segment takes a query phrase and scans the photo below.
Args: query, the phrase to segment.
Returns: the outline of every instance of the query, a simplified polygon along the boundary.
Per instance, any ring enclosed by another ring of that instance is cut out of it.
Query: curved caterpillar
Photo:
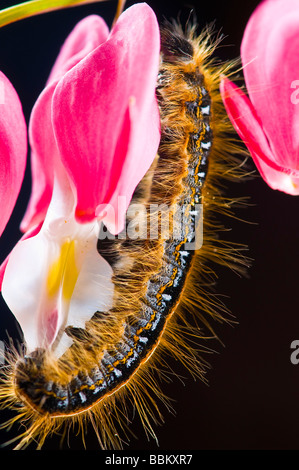
[[[42,446],[48,434],[59,429],[63,424],[87,418],[97,422],[101,448],[122,448],[115,422],[122,428],[121,418],[112,416],[129,393],[147,431],[154,435],[151,422],[158,411],[154,396],[162,396],[152,374],[166,351],[173,354],[189,367],[194,374],[203,376],[204,364],[194,357],[194,352],[186,340],[180,338],[178,320],[183,317],[185,307],[194,314],[197,306],[210,317],[221,318],[208,298],[201,293],[205,273],[204,262],[206,258],[226,264],[239,262],[237,253],[230,246],[218,245],[210,229],[213,223],[206,213],[214,206],[229,213],[230,202],[223,199],[213,181],[219,176],[241,176],[231,154],[239,150],[229,139],[230,128],[224,112],[218,90],[220,75],[230,69],[230,65],[214,66],[209,58],[215,48],[206,32],[196,39],[192,27],[185,35],[179,26],[161,28],[161,64],[157,87],[157,96],[160,108],[162,135],[157,157],[152,167],[136,189],[131,205],[141,202],[147,209],[144,222],[146,234],[151,221],[150,207],[165,205],[170,208],[170,229],[174,228],[175,216],[174,207],[178,207],[182,228],[177,238],[171,229],[166,239],[163,230],[163,213],[155,214],[159,223],[159,236],[155,239],[145,236],[137,240],[119,238],[98,240],[98,252],[111,264],[114,273],[113,282],[115,287],[114,304],[110,312],[96,312],[83,329],[68,326],[64,332],[73,339],[73,344],[58,360],[52,357],[50,351],[40,349],[29,355],[16,355],[5,378],[0,394],[8,405],[18,410],[18,416],[11,421],[23,420],[29,424],[17,448],[25,447],[34,437]],[[204,212],[204,245],[198,252],[188,248],[196,236],[198,209],[202,203]],[[206,326],[208,322],[201,313],[197,316]],[[190,327],[181,325],[182,332]],[[202,336],[201,330],[197,330],[196,336]],[[131,222],[128,214],[127,225]],[[177,347],[181,343],[181,352]]]

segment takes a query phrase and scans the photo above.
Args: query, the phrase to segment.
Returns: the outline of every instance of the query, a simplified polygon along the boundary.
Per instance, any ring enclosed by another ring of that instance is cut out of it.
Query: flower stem
[[[113,23],[112,27],[114,25],[119,17],[123,11],[126,1],[127,0],[118,0],[118,3],[116,12]]]
[[[70,7],[93,3],[99,2],[104,0],[31,0],[7,8],[0,11],[0,28],[14,22],[37,15],[48,12]]]

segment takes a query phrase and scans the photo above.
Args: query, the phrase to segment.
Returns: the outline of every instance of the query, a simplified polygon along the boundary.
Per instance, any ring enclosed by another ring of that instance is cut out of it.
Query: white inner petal
[[[74,215],[75,199],[70,186],[66,180],[62,185],[56,180],[54,186],[52,200],[45,220],[41,230],[36,236],[20,242],[15,247],[10,256],[3,280],[2,293],[4,299],[21,326],[27,346],[28,353],[39,347],[50,347],[58,358],[70,346],[71,340],[63,331],[66,326],[71,326],[84,328],[86,321],[90,319],[96,311],[106,311],[111,308],[113,296],[112,269],[108,262],[97,252],[98,230],[97,221],[87,224],[79,224],[75,219]]]

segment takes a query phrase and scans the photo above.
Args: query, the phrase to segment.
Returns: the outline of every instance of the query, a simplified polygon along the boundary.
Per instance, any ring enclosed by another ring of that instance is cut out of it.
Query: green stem
[[[105,0],[32,0],[4,9],[0,13],[0,28],[14,22],[30,17],[44,13],[61,9],[70,7],[99,2]]]

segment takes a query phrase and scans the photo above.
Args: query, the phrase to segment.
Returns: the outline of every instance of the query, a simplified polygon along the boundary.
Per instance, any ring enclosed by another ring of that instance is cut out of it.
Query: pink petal
[[[32,184],[31,196],[24,216],[20,227],[23,232],[27,231],[44,220],[51,198],[53,186],[54,172],[54,162],[60,158],[54,137],[51,120],[51,102],[56,83],[53,83],[46,87],[41,94],[36,102],[31,114],[29,129],[29,136],[31,147],[31,162]]]
[[[260,120],[254,108],[249,100],[242,90],[226,78],[222,78],[220,86],[220,92],[228,115],[239,135],[246,145],[261,175],[267,184],[273,189],[278,189],[289,194],[299,194],[299,172],[294,169],[279,165],[275,160],[262,127]]]
[[[64,163],[76,187],[78,200],[76,216],[79,221],[86,222],[94,219],[96,209],[99,205],[113,203],[119,222],[112,223],[111,230],[117,233],[124,222],[125,211],[129,204],[133,191],[150,166],[156,154],[160,137],[158,108],[155,98],[155,89],[159,64],[160,41],[158,23],[152,10],[145,4],[137,4],[128,9],[121,15],[107,41],[90,54],[75,67],[59,82],[53,97],[53,122],[57,143]],[[126,199],[125,209],[121,206],[119,215],[116,201],[119,197]]]
[[[144,134],[143,143],[144,149],[150,149],[153,145],[153,138],[156,139],[155,149],[158,147],[160,138],[160,117],[158,109],[155,96],[152,102],[152,110],[149,112],[150,118],[146,115],[141,116],[134,102],[130,103],[129,108],[130,132],[127,147],[127,157],[124,162],[121,172],[121,175],[117,183],[116,188],[110,200],[109,205],[113,210],[107,213],[106,217],[101,217],[101,212],[105,203],[96,207],[96,215],[102,219],[111,233],[116,234],[120,232],[124,226],[124,216],[135,189],[136,185],[141,180],[145,173],[144,165],[136,165],[136,161],[140,153],[140,135]],[[120,139],[122,146],[125,141]],[[144,133],[144,129],[148,130]]]
[[[0,71],[0,198],[1,202],[0,235],[2,234],[14,208],[21,186],[23,180],[26,163],[27,147],[27,128],[20,101],[16,92],[12,85],[3,73]]]
[[[79,22],[67,38],[62,47],[49,76],[48,83],[59,79],[69,70],[99,45],[107,40],[109,33],[109,28],[103,19],[96,15],[90,15]]]
[[[53,186],[54,171],[56,167],[56,162],[60,161],[60,156],[54,136],[51,117],[51,110],[53,93],[60,78],[69,70],[92,51],[107,38],[109,31],[107,26],[103,20],[99,16],[92,15],[79,22],[66,40],[56,61],[49,77],[48,84],[39,97],[33,108],[30,120],[29,129],[30,142],[32,151],[31,156],[32,188],[31,197],[24,217],[21,224],[21,230],[25,232],[41,222],[45,217],[51,198]]]
[[[241,55],[244,68],[244,76],[250,99],[263,125],[264,130],[269,140],[274,157],[277,163],[288,167],[299,168],[299,162],[299,108],[292,98],[294,91],[292,84],[299,78],[299,2],[295,0],[268,0],[261,3],[252,15],[245,30],[241,48]]]

